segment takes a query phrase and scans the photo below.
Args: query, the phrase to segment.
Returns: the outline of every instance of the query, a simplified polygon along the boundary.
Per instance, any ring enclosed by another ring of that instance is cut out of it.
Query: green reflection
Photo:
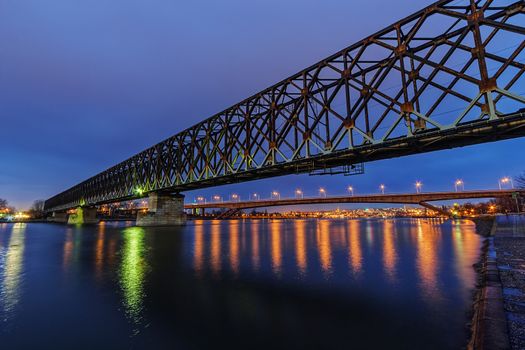
[[[1,298],[5,315],[9,317],[13,312],[20,299],[20,285],[22,281],[23,259],[26,224],[24,223],[16,223],[13,227],[11,236],[8,244],[5,262],[1,292]]]
[[[124,304],[127,316],[136,324],[140,323],[142,318],[144,291],[144,280],[147,269],[147,263],[145,259],[144,229],[139,227],[130,227],[123,230],[123,237],[124,241],[121,250],[120,284],[123,292]]]

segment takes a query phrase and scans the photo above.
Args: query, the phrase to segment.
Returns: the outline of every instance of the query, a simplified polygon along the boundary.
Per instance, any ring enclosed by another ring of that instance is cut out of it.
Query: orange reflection
[[[254,270],[258,270],[260,266],[260,257],[259,236],[259,224],[256,220],[251,222],[251,227],[250,229],[252,233],[252,262]]]
[[[468,285],[475,279],[475,270],[469,265],[470,257],[467,252],[471,252],[478,251],[479,243],[479,237],[476,233],[474,223],[468,223],[457,220],[453,224],[453,232],[452,236],[456,265],[456,274],[462,277],[458,279],[460,284]]]
[[[220,232],[221,234],[220,221],[218,220],[214,220],[211,226],[211,255],[210,260],[211,264],[211,268],[215,275],[219,273],[221,269],[221,241]]]
[[[281,222],[277,220],[273,220],[270,225],[271,252],[272,268],[275,274],[279,275],[281,273],[282,263],[282,256],[280,236]]]
[[[321,266],[324,272],[326,273],[330,272],[332,267],[331,265],[332,255],[330,241],[330,220],[321,220],[318,227],[317,242],[318,249]]]
[[[306,224],[304,220],[299,220],[295,222],[296,244],[296,256],[297,266],[299,270],[302,274],[306,274],[307,262],[307,255],[306,238],[305,227],[306,229]]]
[[[427,296],[428,298],[435,299],[440,297],[439,287],[437,285],[437,252],[440,243],[439,236],[440,232],[437,232],[432,226],[420,219],[416,219],[417,241],[417,266],[421,281],[423,291]]]
[[[103,264],[104,258],[104,247],[105,225],[102,221],[98,227],[95,255],[95,274],[97,278],[100,278],[102,273]]]
[[[230,236],[229,245],[230,265],[232,270],[234,274],[238,274],[240,261],[239,256],[239,220],[231,220],[230,223],[229,232]]]
[[[117,255],[116,251],[117,249],[118,238],[114,235],[110,235],[110,239],[108,244],[107,253],[107,259],[106,257],[107,263],[105,264],[109,267],[111,267],[115,265],[115,263]]]
[[[387,275],[391,280],[395,278],[396,267],[397,255],[395,248],[394,239],[394,226],[392,220],[383,220],[383,259],[385,271]]]
[[[203,265],[204,249],[204,231],[203,220],[195,220],[194,246],[194,268],[196,275],[200,276],[202,272]]]
[[[362,270],[362,255],[360,235],[360,220],[349,220],[349,231],[348,235],[349,245],[349,263],[354,273],[359,274]]]
[[[63,265],[64,269],[68,269],[71,263],[73,252],[73,236],[72,229],[68,228],[66,232],[66,234],[63,251]]]

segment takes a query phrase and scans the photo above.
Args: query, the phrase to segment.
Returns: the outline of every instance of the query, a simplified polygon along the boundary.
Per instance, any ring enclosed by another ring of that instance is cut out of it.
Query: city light
[[[385,192],[385,188],[386,188],[384,184],[381,184],[380,187],[381,193],[384,194]]]
[[[457,179],[454,184],[455,186],[455,191],[457,192],[461,190],[464,191],[464,184],[463,180],[459,179]]]
[[[513,183],[512,178],[507,177],[503,177],[498,181],[499,189],[502,190],[505,184],[510,184],[510,185],[513,190],[514,186]]]
[[[353,186],[348,186],[347,189],[348,192],[351,193],[352,196],[354,196],[354,190]]]
[[[326,197],[326,190],[324,188],[320,188],[319,191],[319,195],[322,197]]]
[[[234,194],[231,195],[231,201],[237,201],[241,198],[240,197],[239,195],[234,193]]]
[[[257,193],[253,193],[253,197],[256,201],[257,200],[259,199],[259,195]]]
[[[416,189],[416,193],[420,193],[421,192],[422,184],[420,181],[416,181],[415,185]]]
[[[27,214],[22,212],[18,212],[14,215],[14,219],[17,220],[24,220],[29,218],[31,217]]]
[[[280,193],[276,191],[272,191],[271,196],[272,199],[279,199],[280,201]]]
[[[222,197],[218,195],[215,195],[212,197],[214,201],[222,201]]]
[[[206,203],[206,198],[202,196],[198,196],[196,199],[196,201],[202,203],[202,202]]]
[[[302,190],[298,189],[295,192],[296,198],[304,198],[304,195]]]

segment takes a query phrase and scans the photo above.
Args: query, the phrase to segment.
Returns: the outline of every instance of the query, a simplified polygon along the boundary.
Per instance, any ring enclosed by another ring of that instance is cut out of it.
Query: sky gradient
[[[22,0],[7,0],[0,5],[0,196],[19,208],[28,208],[34,199],[46,199],[221,110],[418,10],[433,1],[335,0],[260,0],[246,1],[236,0],[179,2],[164,0],[122,0],[104,1],[56,0],[49,2]],[[188,193],[188,201],[199,195],[238,193],[244,198],[255,189],[265,198],[275,189],[289,196],[297,186],[313,196],[321,185],[331,194],[344,193],[346,186],[352,183],[357,193],[378,192],[379,183],[384,183],[390,192],[413,192],[416,179],[422,181],[426,191],[451,190],[455,178],[463,178],[466,189],[497,188],[498,177],[518,175],[525,167],[524,139],[501,142],[382,161],[366,164],[366,175],[351,177],[327,177],[291,176],[227,186]]]

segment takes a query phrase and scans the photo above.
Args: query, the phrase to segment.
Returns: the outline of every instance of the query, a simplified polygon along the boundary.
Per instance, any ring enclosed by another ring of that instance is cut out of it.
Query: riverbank
[[[494,239],[495,251],[497,259],[497,267],[501,281],[503,298],[503,305],[507,321],[510,345],[512,349],[525,349],[525,216],[499,216]]]
[[[525,349],[525,216],[511,215],[509,216],[498,216],[491,221],[488,217],[476,222],[478,233],[488,237],[484,244],[480,263],[477,267],[479,275],[478,291],[474,303],[474,314],[472,322],[472,336],[468,346],[469,349]]]

